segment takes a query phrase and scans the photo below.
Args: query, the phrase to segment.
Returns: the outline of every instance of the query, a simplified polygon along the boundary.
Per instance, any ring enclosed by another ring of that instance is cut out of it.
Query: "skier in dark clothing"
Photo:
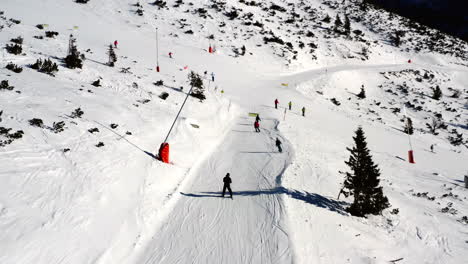
[[[278,148],[278,150],[281,154],[282,150],[282,147],[281,146],[282,142],[277,138],[276,139],[276,145]]]
[[[306,110],[304,106],[302,109],[302,116],[305,116],[305,110]]]
[[[259,126],[260,126],[258,121],[255,121],[254,124],[255,132],[260,132]]]
[[[231,198],[232,198],[232,191],[230,185],[232,182],[231,178],[230,177],[230,173],[227,173],[225,177],[223,179],[224,186],[223,187],[222,197],[224,197],[226,189],[228,190]]]
[[[255,118],[256,122],[262,121],[261,120],[259,116],[259,114],[257,114],[256,119]]]
[[[276,98],[274,104],[275,102],[275,109],[277,109],[277,105],[279,104],[278,98],[277,100]]]

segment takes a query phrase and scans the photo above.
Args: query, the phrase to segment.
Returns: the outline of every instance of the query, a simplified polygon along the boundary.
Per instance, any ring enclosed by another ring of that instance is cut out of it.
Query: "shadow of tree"
[[[283,187],[277,187],[277,188],[265,190],[247,191],[241,191],[233,192],[233,196],[249,196],[266,195],[270,195],[285,194],[294,199],[302,201],[306,203],[338,213],[342,215],[348,215],[345,208],[349,204],[343,201],[339,201],[314,193],[303,192],[296,190],[289,190]],[[198,198],[217,197],[217,198],[222,197],[222,192],[211,192],[189,193],[185,193],[181,192],[182,195],[190,197]]]

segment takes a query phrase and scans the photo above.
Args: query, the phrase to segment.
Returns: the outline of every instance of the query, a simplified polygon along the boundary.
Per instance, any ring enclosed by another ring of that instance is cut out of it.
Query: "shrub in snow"
[[[411,118],[408,118],[407,116],[405,125],[404,130],[404,132],[407,134],[411,135],[415,132],[414,131]]]
[[[152,3],[154,5],[160,7],[158,8],[162,8],[166,7],[167,3],[164,1],[160,0],[156,0],[156,1]]]
[[[16,44],[21,45],[23,44],[23,39],[20,35],[19,37],[11,39],[10,41]]]
[[[104,145],[104,143],[102,142],[100,142],[96,145],[94,146],[99,147],[103,147]]]
[[[44,25],[43,24],[40,24],[36,25],[37,28],[42,30],[43,28],[44,30]]]
[[[432,99],[439,100],[442,96],[442,92],[439,86],[437,85],[434,89],[433,87],[433,92]]]
[[[354,144],[353,148],[346,148],[351,154],[349,160],[345,162],[350,168],[351,172],[346,172],[343,193],[346,197],[353,196],[354,200],[348,210],[352,215],[362,217],[368,214],[380,214],[382,211],[390,206],[387,198],[383,193],[382,187],[379,186],[379,181],[380,171],[377,166],[373,161],[369,151],[364,133],[361,127],[360,127],[355,131]]]
[[[322,21],[326,23],[332,22],[331,21],[331,17],[327,14],[326,16]]]
[[[24,133],[22,130],[19,130],[15,132],[7,135],[8,138],[13,139],[18,139],[22,138],[22,137]]]
[[[59,133],[64,131],[65,127],[65,122],[63,121],[59,121],[61,122],[54,122],[52,127],[51,130],[52,131],[55,133]]]
[[[167,92],[163,92],[159,95],[159,99],[160,98],[164,100],[166,100],[168,98],[169,94]]]
[[[63,152],[65,153],[70,151],[70,148],[67,148],[63,149]]]
[[[139,8],[139,9],[136,10],[135,13],[140,16],[143,16],[144,12],[144,10]]]
[[[41,72],[54,76],[54,73],[58,71],[58,67],[56,63],[54,63],[49,59],[45,59],[44,61],[41,59],[37,59],[37,60],[33,65],[32,63],[31,68],[38,70],[40,72]]]
[[[88,0],[76,0],[76,3],[85,4],[90,1]]]
[[[426,127],[430,130],[428,131],[434,135],[438,135],[437,129],[446,129],[447,127],[443,121],[439,118],[432,118],[431,122],[430,123],[426,123]]]
[[[10,86],[8,80],[2,80],[0,83],[0,90],[12,90],[15,88],[12,86]]]
[[[338,106],[342,104],[335,98],[332,98],[330,99],[332,103]]]
[[[81,116],[85,113],[80,109],[82,108],[78,108],[76,109],[71,113],[70,117],[73,118],[81,118]]]
[[[100,87],[101,86],[100,81],[100,79],[99,79],[95,81],[91,84],[96,87]]]
[[[11,18],[10,20],[11,22],[16,24],[20,24],[21,22],[22,21]]]
[[[118,124],[112,123],[111,122],[110,126],[113,130],[114,129],[118,127]]]
[[[453,98],[459,98],[461,94],[461,91],[456,89],[452,92],[454,93],[450,96]]]
[[[153,84],[156,86],[163,86],[164,84],[163,80],[158,80],[160,81],[157,81]]]
[[[99,129],[97,128],[90,128],[92,129],[88,129],[88,132],[92,133],[99,132]]]
[[[6,67],[6,69],[10,70],[16,73],[21,73],[23,70],[23,68],[18,66],[17,65],[12,63],[13,62],[9,62]]]
[[[22,53],[22,46],[18,44],[7,44],[5,48],[6,48],[7,52],[11,54],[18,55]]]
[[[58,36],[59,33],[54,31],[46,31],[45,34],[46,37],[51,38],[55,38],[53,37]]]
[[[359,95],[358,93],[357,96],[358,98],[362,99],[366,98],[365,90],[364,89],[364,85],[362,85],[361,88]]]
[[[31,126],[42,127],[43,127],[43,123],[42,119],[34,118],[30,120],[29,119],[29,123]]]
[[[451,133],[452,134],[455,136],[449,136],[448,139],[450,143],[454,146],[458,146],[462,144],[463,144],[463,134],[458,132],[456,129],[453,129]]]
[[[202,101],[206,99],[206,97],[204,94],[204,90],[203,81],[200,75],[192,71],[191,72],[188,76],[189,82],[191,87],[193,87],[191,92],[190,95],[199,99]]]

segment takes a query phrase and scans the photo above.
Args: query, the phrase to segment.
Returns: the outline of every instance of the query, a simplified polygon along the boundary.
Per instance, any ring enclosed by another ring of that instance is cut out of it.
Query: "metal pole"
[[[405,118],[405,123],[407,127],[408,125],[408,119],[405,105],[403,105]],[[409,133],[407,133],[410,147],[410,150],[414,149],[412,147],[412,145],[411,138]]]
[[[159,66],[159,53],[158,38],[158,29],[156,26],[156,44],[157,60],[157,66]]]
[[[187,95],[177,115],[167,135],[164,141],[162,142],[166,142],[176,122],[176,121],[178,118],[186,102],[193,88],[193,86],[192,86],[187,94]]]

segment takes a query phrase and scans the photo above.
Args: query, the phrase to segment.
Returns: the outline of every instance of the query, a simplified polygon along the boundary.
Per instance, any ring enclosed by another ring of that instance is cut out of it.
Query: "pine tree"
[[[360,93],[356,96],[361,99],[367,98],[366,97],[365,91],[364,89],[364,85],[362,85],[361,88]]]
[[[335,32],[339,32],[339,29],[343,24],[338,14],[337,14],[335,19],[335,23],[334,30]]]
[[[436,88],[433,89],[433,93],[432,98],[436,100],[439,100],[442,96],[442,92],[439,86],[437,84]]]
[[[330,16],[327,14],[326,16],[322,21],[326,23],[329,23],[331,20]]]
[[[206,97],[204,94],[204,88],[203,81],[200,75],[192,71],[190,72],[188,76],[189,82],[191,87],[193,87],[191,92],[190,95],[199,99],[202,101],[206,99]]]
[[[369,151],[364,133],[360,126],[355,132],[357,134],[353,137],[355,144],[352,149],[348,148],[346,149],[352,154],[346,163],[350,168],[352,172],[346,172],[343,193],[346,197],[353,196],[354,200],[348,210],[352,215],[362,217],[368,214],[380,214],[382,211],[390,206],[387,198],[383,193],[382,187],[379,187],[379,181],[380,171],[377,166],[373,161]]]
[[[80,58],[80,53],[77,48],[76,43],[76,39],[72,36],[74,35],[70,35],[68,53],[65,59],[65,63],[67,67],[72,69],[77,68],[82,68],[82,61]]]
[[[108,65],[111,67],[114,67],[116,60],[117,62],[117,57],[116,55],[113,47],[112,44],[110,44],[108,50],[107,54],[109,55]]]
[[[406,118],[406,119],[404,131],[407,134],[412,135],[414,132],[413,126],[411,118],[407,117]]]
[[[345,34],[349,36],[351,32],[350,21],[348,16],[346,14],[345,17],[345,21],[344,26]]]

